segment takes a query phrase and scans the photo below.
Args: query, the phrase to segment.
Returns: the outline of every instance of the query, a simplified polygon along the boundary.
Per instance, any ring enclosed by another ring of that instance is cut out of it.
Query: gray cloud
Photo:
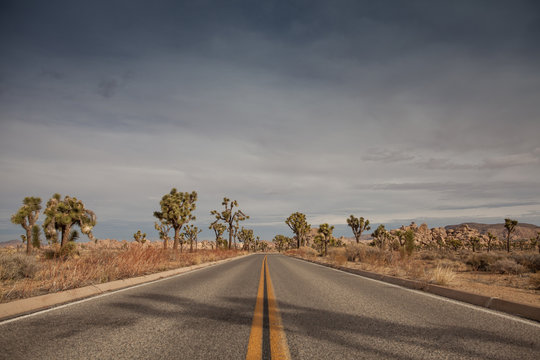
[[[262,5],[247,1],[228,3],[170,1],[122,3],[96,1],[82,4],[65,1],[29,5],[24,2],[9,2],[0,13],[0,40],[5,45],[0,64],[0,178],[2,183],[0,211],[7,220],[25,195],[49,196],[56,191],[79,196],[96,211],[103,230],[95,228],[99,235],[129,238],[140,223],[146,233],[152,233],[152,215],[160,197],[172,187],[199,191],[198,223],[202,228],[210,218],[209,211],[219,205],[221,196],[235,197],[252,217],[252,224],[269,238],[276,232],[288,232],[281,221],[293,211],[304,211],[312,221],[341,221],[351,213],[388,221],[394,219],[453,219],[477,216],[479,208],[491,220],[500,215],[524,216],[539,223],[539,169],[538,127],[540,91],[537,4],[533,1],[440,2],[418,1],[405,3],[361,1],[267,2]],[[9,222],[0,223],[3,238],[19,230]]]

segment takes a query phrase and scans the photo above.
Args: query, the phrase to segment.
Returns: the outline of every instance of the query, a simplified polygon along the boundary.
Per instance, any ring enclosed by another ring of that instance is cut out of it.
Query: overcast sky
[[[278,233],[291,235],[283,220],[294,211],[304,212],[313,226],[327,221],[336,226],[337,235],[352,236],[344,224],[350,213],[390,226],[426,221],[430,227],[469,221],[496,223],[508,216],[540,226],[540,6],[538,1],[252,1],[0,1],[0,241],[18,238],[22,229],[9,221],[25,196],[40,196],[44,203],[56,192],[79,198],[98,215],[96,237],[128,239],[140,228],[156,239],[152,213],[159,208],[159,199],[172,188],[199,193],[196,225],[205,229],[201,238],[209,238],[210,210],[220,208],[223,196],[234,198],[251,218],[243,224],[266,240]]]

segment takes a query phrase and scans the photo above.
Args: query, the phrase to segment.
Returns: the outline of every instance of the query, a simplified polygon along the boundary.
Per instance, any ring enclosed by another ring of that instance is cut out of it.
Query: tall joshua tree
[[[357,218],[353,215],[349,215],[351,216],[347,219],[347,223],[349,227],[350,226],[355,237],[357,244],[358,244],[361,237],[363,231],[368,231],[371,229],[370,225],[370,221],[361,217]]]
[[[297,248],[305,244],[307,236],[311,228],[310,224],[307,223],[305,214],[299,212],[295,212],[288,217],[285,222],[293,232],[295,234],[297,242]]]
[[[252,229],[247,229],[243,227],[242,227],[238,234],[238,240],[242,242],[243,242],[243,249],[248,251],[251,250],[255,250],[256,246],[256,243],[253,231]]]
[[[183,226],[190,221],[197,218],[192,214],[196,208],[197,193],[194,191],[190,193],[186,192],[180,192],[174,187],[170,192],[170,193],[163,196],[160,202],[161,211],[154,212],[154,216],[160,221],[162,225],[169,226],[174,230],[174,238],[173,249],[177,249],[180,242],[180,233]],[[161,225],[156,226],[160,227]]]
[[[164,241],[163,242],[164,249],[168,249],[168,243],[170,239],[169,232],[172,227],[172,226],[164,222],[155,222],[154,224],[154,228],[158,231],[160,239]]]
[[[516,225],[517,227],[518,221],[516,220],[511,219],[506,217],[504,227],[506,228],[507,232],[507,243],[506,241],[507,248],[507,252],[510,252],[510,239],[511,235],[515,230]]]
[[[497,236],[494,235],[490,232],[488,232],[487,235],[487,251],[490,252],[492,243],[496,242],[497,240]]]
[[[327,247],[333,236],[332,234],[334,229],[334,226],[330,226],[328,223],[324,223],[319,226],[318,233],[320,234],[323,245],[324,252],[323,255],[327,255]]]
[[[222,246],[221,244],[225,241],[222,237],[222,236],[226,229],[226,227],[224,224],[213,222],[208,228],[214,230],[216,238],[216,249],[217,249]]]
[[[390,235],[383,224],[380,224],[376,230],[372,233],[373,241],[374,244],[381,249],[385,249],[387,241],[390,239]]]
[[[37,197],[25,197],[23,201],[23,205],[11,218],[12,223],[21,225],[25,229],[26,233],[26,243],[27,247],[26,251],[28,255],[31,253],[32,245],[32,235],[33,229],[38,219],[41,208],[41,198]]]
[[[246,215],[239,209],[234,210],[235,207],[238,208],[238,202],[235,200],[231,201],[231,200],[225,197],[223,200],[222,204],[224,207],[224,211],[212,210],[211,214],[215,216],[216,219],[211,225],[217,224],[221,221],[223,221],[227,227],[227,229],[229,236],[228,248],[231,249],[233,238],[233,236],[236,244],[236,234],[238,230],[239,226],[239,222],[250,218]]]
[[[47,207],[44,212],[46,218],[43,224],[43,229],[48,240],[54,243],[58,242],[58,231],[61,231],[61,246],[63,246],[69,241],[72,227],[76,225],[80,227],[82,233],[88,236],[92,240],[96,240],[92,233],[92,229],[96,224],[96,217],[93,211],[86,209],[83,203],[75,197],[65,196],[62,201],[60,194],[55,193],[47,203]]]
[[[197,248],[197,238],[198,234],[203,230],[199,230],[198,227],[191,224],[185,226],[184,231],[182,235],[184,239],[190,243],[190,252],[193,252],[193,244],[195,241],[195,248]]]

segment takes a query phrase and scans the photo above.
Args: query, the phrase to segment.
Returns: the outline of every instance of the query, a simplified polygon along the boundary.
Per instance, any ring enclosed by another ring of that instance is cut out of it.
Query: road
[[[276,254],[269,254],[264,266],[264,255],[258,254],[142,286],[136,287],[20,319],[0,324],[0,359],[241,359],[262,357],[306,359],[540,359],[540,324],[371,280]]]

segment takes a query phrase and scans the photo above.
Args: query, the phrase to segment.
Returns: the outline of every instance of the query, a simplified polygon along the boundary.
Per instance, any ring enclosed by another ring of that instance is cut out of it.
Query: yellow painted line
[[[263,331],[264,291],[264,271],[266,263],[266,255],[262,263],[256,303],[254,313],[248,346],[246,360],[260,360],[262,357]]]
[[[281,318],[274,293],[274,291],[267,263],[265,260],[266,268],[266,279],[267,285],[268,307],[269,315],[270,337],[271,360],[279,359],[288,360],[291,358],[284,331]]]

